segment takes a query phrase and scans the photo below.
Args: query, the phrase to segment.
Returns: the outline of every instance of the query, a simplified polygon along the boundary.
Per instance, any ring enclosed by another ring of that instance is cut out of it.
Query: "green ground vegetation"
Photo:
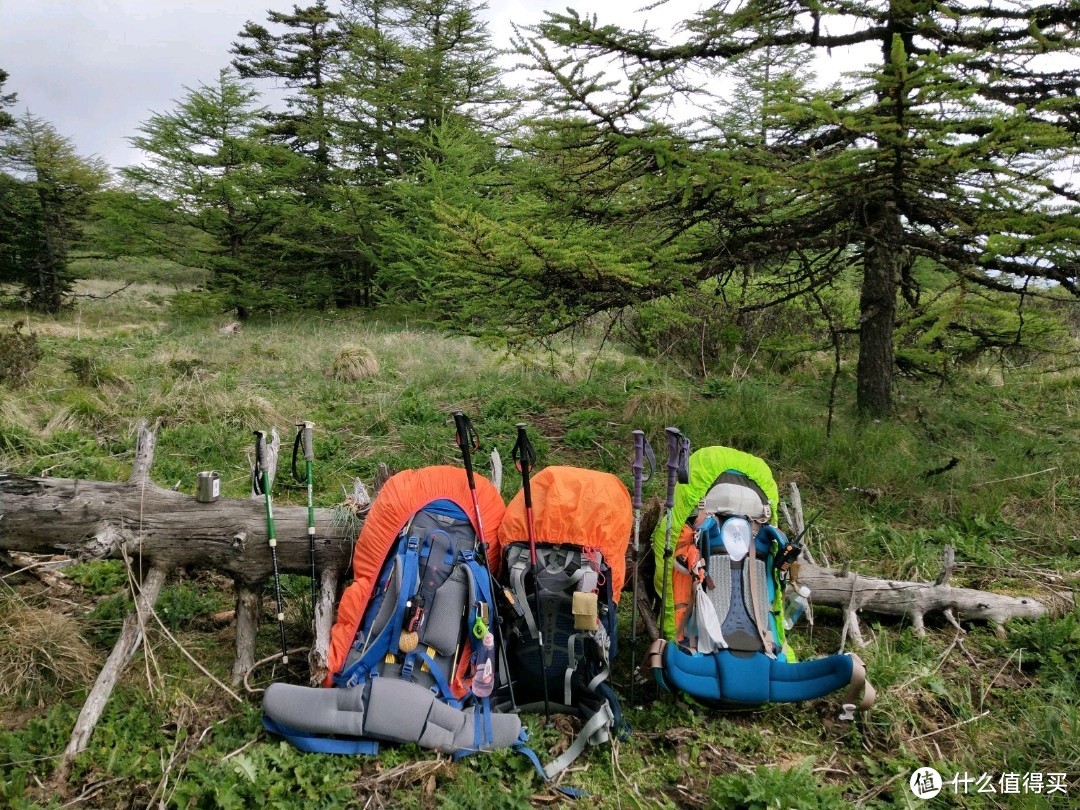
[[[728,444],[766,458],[782,487],[797,481],[813,523],[809,541],[818,558],[874,576],[933,580],[948,544],[957,550],[952,584],[1034,595],[1055,607],[1053,618],[1010,624],[1004,639],[982,624],[967,625],[963,635],[934,615],[923,638],[904,620],[865,614],[865,659],[881,696],[875,710],[853,723],[841,723],[830,700],[721,714],[662,699],[647,685],[626,712],[634,731],[627,741],[590,751],[565,779],[589,790],[594,807],[914,807],[906,782],[916,766],[932,765],[944,774],[1069,773],[1068,796],[968,794],[936,806],[1068,807],[1080,793],[1080,613],[1068,605],[1080,581],[1076,524],[1080,478],[1078,370],[1003,352],[953,367],[947,377],[900,377],[895,419],[860,420],[854,410],[854,356],[843,355],[833,398],[833,356],[817,351],[717,348],[707,370],[658,345],[641,354],[642,325],[514,356],[444,332],[431,314],[389,308],[252,319],[232,333],[221,318],[190,311],[173,267],[124,267],[116,272],[132,284],[110,298],[86,298],[54,318],[11,309],[0,313],[0,330],[22,319],[42,355],[20,386],[0,385],[0,469],[43,476],[124,480],[133,461],[134,425],[143,417],[158,428],[153,480],[193,493],[197,470],[219,470],[225,497],[247,497],[252,430],[277,427],[288,443],[296,420],[316,422],[316,502],[334,506],[355,476],[370,483],[381,461],[397,468],[458,461],[450,412],[469,413],[487,451],[496,446],[508,459],[516,421],[528,422],[541,464],[571,464],[611,471],[629,482],[630,430],[642,428],[659,443],[665,425],[679,425],[697,446]],[[69,637],[80,655],[50,680],[50,661],[65,656],[53,645],[32,664],[43,673],[24,691],[0,690],[0,805],[8,807],[330,808],[343,807],[530,807],[556,802],[520,756],[506,752],[449,763],[415,747],[389,748],[375,760],[301,754],[261,732],[258,695],[234,702],[153,626],[65,785],[50,781],[95,670],[113,642],[130,600],[127,571],[115,560],[66,568],[72,591],[61,596],[24,573],[0,570],[0,661],[29,642],[10,628],[43,611],[66,618],[48,634]],[[232,629],[218,614],[232,606],[227,582],[204,570],[171,578],[157,608],[164,625],[200,664],[227,682],[231,665]],[[796,650],[805,658],[836,652],[843,626],[838,614],[819,608],[814,626],[793,634]],[[288,633],[299,643],[307,640],[307,579],[287,575]],[[567,744],[575,723],[528,718],[534,746],[543,756]],[[625,600],[615,686],[625,696],[630,675],[629,600]],[[269,656],[277,646],[269,589],[259,651]],[[105,295],[121,286],[115,277],[80,282],[79,292]],[[304,495],[281,478],[275,501],[301,505]],[[509,499],[519,483],[509,464],[502,494]]]

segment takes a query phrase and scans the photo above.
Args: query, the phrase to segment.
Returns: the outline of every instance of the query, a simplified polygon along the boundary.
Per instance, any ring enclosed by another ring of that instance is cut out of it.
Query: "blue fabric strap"
[[[573,799],[583,798],[589,795],[586,790],[560,786],[551,783],[535,751],[525,744],[528,738],[527,733],[523,728],[522,735],[517,742],[512,746],[513,750],[526,756],[530,761],[547,786],[567,797]]]
[[[379,743],[375,740],[359,738],[347,740],[315,736],[299,731],[278,723],[264,716],[262,721],[265,729],[273,734],[282,737],[299,750],[311,753],[317,753],[351,755],[377,755],[379,750]]]
[[[333,680],[338,687],[354,687],[366,679],[388,653],[396,649],[406,611],[406,604],[415,591],[419,572],[418,560],[419,538],[409,537],[401,554],[403,558],[400,586],[393,616],[376,639],[369,646],[362,657]]]
[[[480,705],[474,707],[473,718],[474,733],[473,738],[473,748],[478,751],[484,749],[484,719],[482,716],[485,712],[487,700],[485,698]]]
[[[487,604],[490,608],[492,601],[492,592],[490,580],[490,575],[486,567],[481,564],[477,559],[474,551],[470,550],[462,551],[462,558],[471,571],[476,588],[479,593],[479,600]]]
[[[441,701],[455,708],[459,709],[463,708],[463,702],[453,696],[450,685],[441,669],[430,656],[427,652],[419,648],[409,655],[419,659],[427,665],[439,691],[439,697]]]
[[[392,628],[388,638],[389,644],[395,644],[399,639],[407,610],[407,604],[416,590],[419,573],[419,567],[418,556],[420,541],[419,537],[411,536],[408,539],[403,563],[401,585],[394,615],[390,624]]]

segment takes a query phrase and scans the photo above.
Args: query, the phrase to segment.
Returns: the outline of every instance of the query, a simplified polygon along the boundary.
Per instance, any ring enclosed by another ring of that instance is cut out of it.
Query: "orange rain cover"
[[[537,543],[560,543],[600,549],[611,570],[613,599],[618,603],[626,573],[626,555],[633,524],[632,503],[626,486],[613,474],[572,467],[552,466],[544,469],[531,478],[531,491],[533,503],[534,538]],[[498,535],[500,567],[505,546],[528,539],[523,489],[515,495],[507,508]]]
[[[443,499],[456,503],[468,516],[479,537],[481,533],[476,522],[476,513],[464,468],[449,466],[432,466],[416,470],[405,470],[392,476],[380,490],[364,522],[353,552],[353,582],[346,587],[338,606],[337,617],[331,632],[328,666],[330,670],[322,685],[332,687],[332,676],[341,669],[359,627],[381,569],[401,530],[415,513],[432,501]],[[474,477],[483,528],[483,537],[488,543],[488,560],[492,571],[497,567],[499,553],[495,539],[506,508],[501,495],[487,479],[476,473]]]

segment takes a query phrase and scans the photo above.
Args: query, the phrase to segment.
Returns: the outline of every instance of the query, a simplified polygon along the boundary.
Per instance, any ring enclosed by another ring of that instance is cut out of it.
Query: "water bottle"
[[[472,691],[475,696],[482,698],[490,696],[493,690],[495,678],[494,673],[494,639],[492,633],[488,632],[483,638],[481,648],[477,652],[475,672],[472,683]]]
[[[784,607],[784,614],[785,618],[784,622],[785,630],[790,630],[796,624],[808,607],[808,598],[811,592],[807,586],[803,585],[793,585],[792,589],[785,600]]]

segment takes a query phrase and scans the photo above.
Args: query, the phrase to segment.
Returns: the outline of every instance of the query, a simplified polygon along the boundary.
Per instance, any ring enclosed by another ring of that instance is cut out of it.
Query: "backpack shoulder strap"
[[[543,768],[549,777],[554,777],[577,759],[588,745],[595,745],[607,742],[610,738],[608,731],[615,723],[615,717],[608,701],[604,701],[600,708],[587,720],[581,730],[567,749],[556,759]]]
[[[754,620],[765,654],[771,658],[775,658],[775,645],[772,631],[768,624],[768,614],[764,609],[763,596],[760,592],[761,587],[766,583],[759,581],[758,572],[758,558],[756,548],[756,538],[752,538],[749,544],[748,559],[749,568],[748,573],[749,589]]]
[[[419,538],[414,536],[403,537],[402,547],[395,561],[396,572],[399,578],[399,585],[393,612],[390,617],[374,641],[368,644],[362,656],[334,679],[337,686],[354,687],[370,675],[381,660],[394,649],[400,635],[406,612],[406,603],[415,590],[419,572]]]

